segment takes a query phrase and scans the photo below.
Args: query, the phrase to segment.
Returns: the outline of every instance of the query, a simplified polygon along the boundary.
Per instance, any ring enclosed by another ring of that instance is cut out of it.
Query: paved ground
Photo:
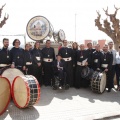
[[[113,92],[109,93],[106,92],[102,94],[97,94],[92,92],[89,88],[87,89],[81,89],[69,88],[71,89],[65,91],[61,90],[57,91],[52,90],[51,87],[46,87],[42,86],[41,91],[41,98],[39,102],[34,107],[25,109],[19,109],[11,102],[9,106],[7,111],[1,116],[0,115],[0,120],[4,120],[2,119],[9,120],[34,120],[38,119],[43,120],[101,120],[116,120],[120,119],[120,92],[117,92],[113,90],[111,91]]]

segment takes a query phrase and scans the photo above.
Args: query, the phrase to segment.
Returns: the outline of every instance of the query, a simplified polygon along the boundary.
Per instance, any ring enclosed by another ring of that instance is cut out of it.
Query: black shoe
[[[55,85],[52,86],[53,90],[57,90],[57,86]]]
[[[59,89],[62,89],[62,86],[59,86]]]
[[[68,90],[70,86],[68,85],[70,84],[66,84],[65,86],[65,90]]]
[[[107,92],[111,92],[111,89],[108,89]]]

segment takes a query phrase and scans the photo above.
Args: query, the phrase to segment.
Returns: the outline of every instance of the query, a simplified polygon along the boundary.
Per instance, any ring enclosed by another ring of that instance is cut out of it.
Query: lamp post
[[[75,43],[76,41],[76,15],[78,14],[75,14]]]

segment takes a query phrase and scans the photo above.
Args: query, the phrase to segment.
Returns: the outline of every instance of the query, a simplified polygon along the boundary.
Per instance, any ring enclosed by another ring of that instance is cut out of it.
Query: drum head
[[[12,85],[12,94],[13,100],[16,106],[20,108],[23,108],[28,107],[29,103],[33,98],[30,97],[33,96],[34,96],[34,94],[30,94],[31,90],[33,91],[35,89],[30,89],[30,85],[32,85],[28,83],[28,78],[27,80],[28,76],[18,76],[18,77],[15,78]],[[35,102],[35,103],[39,100],[40,96],[40,86],[39,88],[37,87],[38,88],[37,91],[39,91],[39,94],[37,94],[37,98]],[[28,75],[31,77],[32,77],[33,80],[35,78],[31,75]]]
[[[59,38],[58,33],[60,31],[55,31],[54,30],[53,35],[54,40],[58,42]]]
[[[65,40],[65,32],[64,31],[60,29],[59,32],[59,37],[61,41]]]
[[[10,101],[11,95],[11,87],[10,83],[8,79],[4,77],[0,77],[0,116],[4,111],[5,113],[5,111],[7,108]]]
[[[58,42],[58,41],[62,41],[65,40],[65,32],[64,31],[60,29],[59,31],[55,31],[53,32],[53,36],[54,40]]]
[[[36,16],[31,19],[30,20],[27,25],[26,30],[28,35],[32,40],[39,41],[45,39],[49,33],[50,29],[50,23],[49,22],[45,17],[41,16]]]
[[[104,73],[100,73],[99,77],[100,76],[101,77],[100,86],[100,93],[103,93],[105,91],[106,85],[106,74]]]
[[[87,78],[88,77],[90,72],[90,68],[89,67],[85,67],[82,69],[81,76],[83,78]]]
[[[13,81],[15,77],[19,76],[24,75],[19,69],[13,68],[9,68],[5,70],[4,70],[2,74],[2,77],[7,77],[5,78],[9,79],[9,80],[12,85],[12,81]]]

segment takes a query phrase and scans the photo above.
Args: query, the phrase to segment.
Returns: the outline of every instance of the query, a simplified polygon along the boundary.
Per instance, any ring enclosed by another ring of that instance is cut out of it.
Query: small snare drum
[[[103,71],[102,73],[97,71],[95,71],[92,76],[91,83],[91,88],[93,92],[102,93],[105,91],[106,85],[106,75]]]

